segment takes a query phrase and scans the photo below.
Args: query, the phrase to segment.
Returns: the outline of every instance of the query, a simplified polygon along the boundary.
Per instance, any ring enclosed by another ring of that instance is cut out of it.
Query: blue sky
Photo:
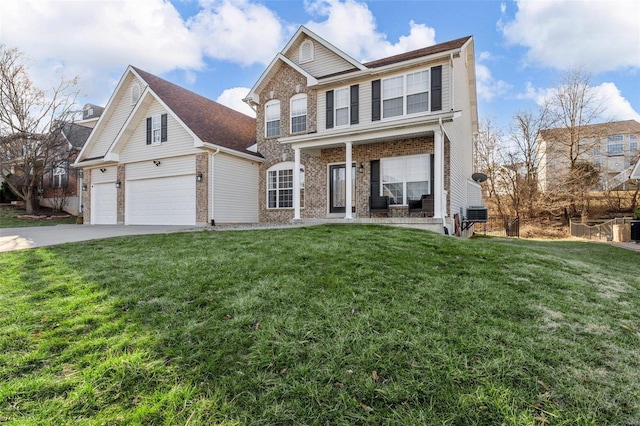
[[[621,0],[598,1],[584,0],[458,1],[340,0],[273,1],[261,0],[20,0],[0,3],[0,42],[10,47],[17,47],[30,57],[30,73],[37,84],[46,87],[62,75],[81,77],[79,104],[90,103],[105,105],[127,65],[131,64],[231,107],[250,113],[241,100],[271,60],[284,46],[300,25],[305,25],[334,45],[363,62],[469,35],[475,37],[479,110],[481,118],[489,117],[506,130],[514,113],[535,107],[550,89],[556,87],[565,71],[580,64],[591,70],[591,84],[607,107],[603,120],[640,119],[640,2]]]

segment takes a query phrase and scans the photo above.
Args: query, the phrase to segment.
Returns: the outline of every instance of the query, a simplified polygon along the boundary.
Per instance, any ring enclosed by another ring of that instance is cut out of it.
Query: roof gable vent
[[[303,63],[313,61],[314,57],[314,46],[312,40],[306,40],[300,45],[299,58],[299,63]]]

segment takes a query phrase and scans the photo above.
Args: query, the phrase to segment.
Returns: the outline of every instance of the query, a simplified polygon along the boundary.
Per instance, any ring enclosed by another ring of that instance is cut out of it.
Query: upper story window
[[[632,154],[638,151],[638,142],[630,142],[629,147],[630,153],[632,153]]]
[[[134,83],[131,87],[130,97],[130,101],[131,105],[135,105],[140,97],[141,93],[141,88],[139,84],[138,83]]]
[[[609,143],[607,146],[607,155],[610,156],[618,156],[623,155],[624,151],[624,144],[622,143]]]
[[[300,94],[294,96],[291,100],[290,112],[291,116],[291,133],[295,133],[306,132],[307,112],[307,96],[304,94]]]
[[[597,156],[601,155],[601,150],[599,146],[596,147],[595,146],[593,152],[595,156]]]
[[[272,100],[267,103],[265,107],[265,121],[266,137],[275,137],[280,136],[280,100]]]
[[[633,134],[629,134],[629,139],[632,140],[637,140],[637,135]]]
[[[314,57],[314,46],[312,40],[306,40],[300,45],[299,56],[299,63],[303,63],[313,61]]]
[[[335,125],[336,127],[348,125],[349,123],[349,117],[350,91],[348,87],[346,88],[338,89],[334,91],[335,101]]]
[[[623,141],[623,135],[610,135],[612,136],[608,136],[608,141],[611,142],[616,142]]]
[[[167,114],[160,114],[147,118],[146,127],[146,145],[157,144],[167,141]]]
[[[429,70],[423,70],[421,71],[393,77],[382,80],[382,117],[387,118],[429,111]]]

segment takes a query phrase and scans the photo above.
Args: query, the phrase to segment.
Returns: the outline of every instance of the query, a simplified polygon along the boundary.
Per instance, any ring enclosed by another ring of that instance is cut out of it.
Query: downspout
[[[213,217],[214,213],[214,176],[214,163],[213,158],[219,153],[220,149],[216,147],[216,151],[211,155],[211,160],[209,168],[210,180],[209,178],[210,184],[210,191],[209,191],[211,198],[210,202],[211,212],[211,223],[210,221],[211,226],[215,226],[215,221]]]
[[[450,104],[450,110],[452,111],[455,109],[454,100],[455,99],[454,94],[455,87],[454,80],[454,70],[453,53],[450,53],[450,73],[449,77],[450,83],[449,85],[450,89],[449,93],[450,101],[449,106]]]

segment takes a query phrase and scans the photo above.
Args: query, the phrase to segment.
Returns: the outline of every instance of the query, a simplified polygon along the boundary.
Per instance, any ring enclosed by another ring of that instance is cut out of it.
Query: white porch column
[[[346,172],[345,181],[346,186],[345,191],[345,219],[352,219],[352,142],[346,142],[346,155],[345,174]]]
[[[443,218],[443,213],[446,202],[443,200],[444,196],[444,146],[442,130],[440,127],[434,132],[434,164],[431,166],[434,167],[434,218]]]
[[[300,148],[294,148],[294,159],[293,182],[293,194],[294,216],[294,220],[300,220],[300,171],[301,167],[300,152]]]

